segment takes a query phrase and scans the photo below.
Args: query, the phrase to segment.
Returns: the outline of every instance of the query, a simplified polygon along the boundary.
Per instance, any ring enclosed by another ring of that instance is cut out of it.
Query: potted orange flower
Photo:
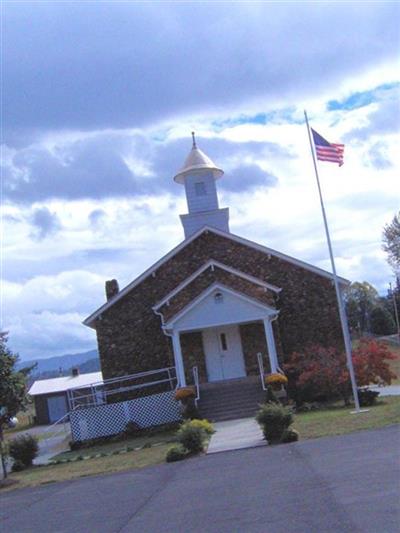
[[[283,387],[287,385],[288,381],[287,377],[283,374],[279,373],[272,373],[265,376],[265,383],[267,386],[271,386],[272,390],[277,391],[281,391]]]
[[[189,387],[184,387],[178,388],[175,392],[175,401],[179,401],[183,404],[185,404],[190,400],[194,399],[196,395],[194,387],[187,386]]]

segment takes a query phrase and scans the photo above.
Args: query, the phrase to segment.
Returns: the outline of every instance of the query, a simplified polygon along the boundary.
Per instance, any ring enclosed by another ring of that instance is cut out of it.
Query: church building
[[[193,369],[195,366],[201,388],[215,382],[245,381],[252,376],[259,376],[259,353],[263,360],[265,372],[277,372],[287,356],[313,343],[329,346],[342,345],[342,335],[332,274],[317,267],[231,233],[229,227],[229,208],[219,206],[217,183],[225,173],[198,148],[193,134],[193,146],[182,168],[174,177],[177,187],[182,186],[186,196],[188,212],[180,216],[184,232],[184,240],[147,270],[120,291],[117,280],[106,281],[106,302],[85,320],[84,324],[96,330],[102,373],[105,379],[168,367],[175,367],[179,386],[193,383]],[[348,284],[347,280],[339,278],[341,288]]]

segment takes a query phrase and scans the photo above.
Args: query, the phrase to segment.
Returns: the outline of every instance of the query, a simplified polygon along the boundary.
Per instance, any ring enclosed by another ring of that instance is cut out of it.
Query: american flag
[[[344,163],[343,159],[344,151],[344,144],[338,144],[330,143],[314,130],[311,128],[315,148],[317,157],[318,160],[331,162],[338,163],[341,167]]]

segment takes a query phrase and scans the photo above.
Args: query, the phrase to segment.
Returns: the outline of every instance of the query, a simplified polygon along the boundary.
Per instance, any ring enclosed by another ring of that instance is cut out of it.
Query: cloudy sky
[[[199,145],[226,173],[219,183],[220,206],[230,206],[232,232],[329,270],[330,266],[302,109],[307,109],[312,126],[329,140],[346,144],[344,167],[321,162],[320,174],[339,274],[351,280],[369,280],[383,295],[393,276],[381,248],[382,227],[392,219],[400,203],[398,127],[399,123],[399,4],[395,2],[242,3],[238,2],[3,2],[3,67],[2,198],[3,234],[2,328],[9,331],[10,345],[24,359],[84,351],[96,347],[94,331],[81,325],[82,320],[104,302],[104,281],[115,276],[123,287],[184,238],[178,215],[187,212],[183,188],[171,180],[191,148],[190,130],[195,129]]]

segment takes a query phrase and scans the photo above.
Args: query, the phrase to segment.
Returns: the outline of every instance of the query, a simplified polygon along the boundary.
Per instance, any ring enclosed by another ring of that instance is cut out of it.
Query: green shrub
[[[9,447],[9,453],[12,458],[16,461],[20,461],[25,467],[31,466],[34,459],[37,456],[39,448],[37,438],[28,434],[24,434],[26,435],[21,435],[12,440],[11,441]]]
[[[194,419],[189,422],[190,426],[194,427],[198,427],[204,430],[205,434],[210,436],[215,433],[214,427],[213,426],[211,422],[210,422],[206,419]]]
[[[256,419],[263,431],[264,436],[269,443],[275,443],[280,442],[284,430],[288,428],[293,421],[293,416],[289,408],[276,404],[269,403],[262,406],[256,415]]]
[[[376,400],[379,395],[379,391],[372,391],[368,389],[359,389],[357,390],[360,406],[371,406],[375,404]]]
[[[295,442],[299,440],[299,434],[297,430],[289,428],[288,428],[284,430],[282,435],[281,440],[282,443],[286,443]]]
[[[137,423],[133,421],[129,421],[126,425],[123,434],[127,437],[132,437],[136,436],[141,432],[141,428],[140,427]]]
[[[169,462],[175,462],[181,460],[185,458],[187,454],[187,452],[183,446],[181,445],[175,445],[169,449],[166,455],[166,461]]]
[[[11,468],[12,472],[18,472],[24,470],[26,467],[23,462],[19,460],[15,460]]]
[[[203,428],[197,426],[193,426],[191,422],[184,422],[181,426],[177,433],[177,438],[179,443],[186,449],[191,453],[195,454],[203,451],[203,442],[206,438],[206,434]]]

